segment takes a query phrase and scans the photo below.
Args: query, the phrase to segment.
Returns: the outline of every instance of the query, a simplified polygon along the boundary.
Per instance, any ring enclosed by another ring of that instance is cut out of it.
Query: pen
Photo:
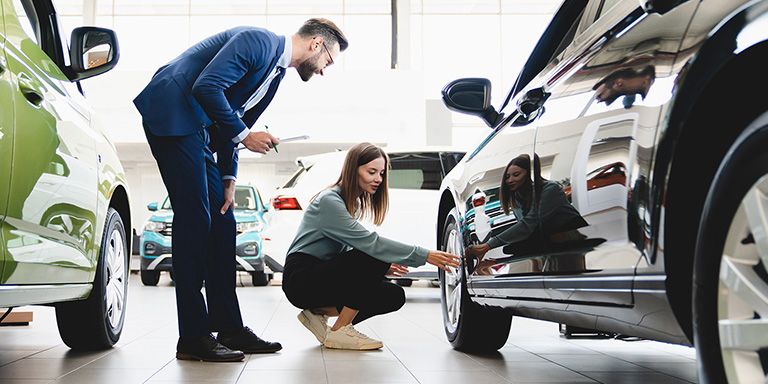
[[[277,146],[276,143],[273,147],[273,148],[275,151],[275,153],[279,153],[278,148],[277,150]],[[265,129],[268,133],[269,132],[268,127],[269,126],[265,125]]]

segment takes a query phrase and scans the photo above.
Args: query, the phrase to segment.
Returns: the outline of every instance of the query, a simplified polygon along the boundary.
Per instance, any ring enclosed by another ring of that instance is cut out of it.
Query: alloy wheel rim
[[[721,354],[727,378],[729,383],[739,383],[768,382],[758,351],[768,348],[768,274],[768,264],[768,174],[753,185],[742,200],[736,213],[733,218],[727,235],[720,266],[718,297],[718,323]]]
[[[449,271],[444,271],[443,297],[445,297],[446,323],[447,328],[451,333],[455,332],[458,324],[460,314],[461,294],[461,266],[458,268],[449,267]],[[461,245],[461,240],[457,228],[452,228],[448,235],[445,252],[461,256],[463,249]]]
[[[107,267],[106,290],[105,294],[106,302],[106,316],[113,330],[117,330],[120,325],[125,305],[125,291],[127,280],[127,271],[125,267],[125,244],[121,233],[115,229],[110,235],[107,245],[107,252],[106,257]]]

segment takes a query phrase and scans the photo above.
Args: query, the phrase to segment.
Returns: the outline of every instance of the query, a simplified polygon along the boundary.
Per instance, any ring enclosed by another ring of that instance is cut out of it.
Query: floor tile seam
[[[691,383],[690,381],[682,377],[677,376],[669,374],[668,373],[656,370],[656,369],[641,365],[641,364],[617,357],[612,355],[606,354],[598,350],[592,348],[586,347],[586,348],[596,352],[599,354],[625,362],[639,367],[645,369],[673,378],[685,381]],[[653,348],[658,352],[673,355],[675,355],[670,353]],[[573,343],[571,344],[578,345]],[[543,358],[545,357],[539,356]]]
[[[28,355],[23,356],[17,359],[10,361],[9,362],[4,364],[0,364],[0,368],[4,367],[5,366],[31,357],[38,354],[43,353],[54,348],[58,347],[58,345],[56,345],[44,350],[35,352],[32,352]]]
[[[285,297],[282,297],[276,304],[273,309],[268,321],[267,322],[263,328],[261,334],[263,335],[266,331],[269,326],[272,322],[277,314],[281,305],[286,301]]]
[[[682,382],[688,383],[695,384],[695,383],[688,380],[668,375],[666,375],[660,372],[654,371],[651,372],[657,374],[664,376],[671,377]],[[647,374],[647,372],[619,372],[622,374]],[[589,378],[599,383],[604,384],[611,384],[614,382],[608,381],[604,382],[593,378]],[[605,372],[591,371],[591,373],[607,373],[609,372]]]
[[[171,359],[158,369],[148,378],[142,383],[147,383],[152,380],[153,376],[154,377],[161,371],[169,365],[170,365],[173,360],[174,359]]]
[[[578,371],[573,370],[565,366],[547,358],[534,353],[529,351],[529,353],[531,353],[538,357],[550,362],[565,369],[569,371],[577,374],[589,380],[596,382],[598,382],[598,381],[590,377],[589,377],[582,373]]]
[[[323,365],[323,370],[325,374],[325,379],[327,384],[330,383],[329,377],[327,363],[326,365],[325,353],[326,351],[324,346],[321,346],[321,353]]]
[[[408,373],[417,383],[420,383],[420,381],[408,367],[392,349],[386,344],[384,344],[384,348],[393,356],[394,356],[397,361]],[[370,328],[374,335],[375,336],[380,339],[381,337],[375,329],[371,326],[367,327]]]

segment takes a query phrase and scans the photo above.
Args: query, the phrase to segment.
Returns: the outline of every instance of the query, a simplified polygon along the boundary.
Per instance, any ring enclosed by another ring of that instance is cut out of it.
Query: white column
[[[411,69],[411,0],[397,0],[397,9],[396,13],[397,21],[397,29],[396,33],[397,41],[397,65],[396,69],[400,69],[407,70]]]

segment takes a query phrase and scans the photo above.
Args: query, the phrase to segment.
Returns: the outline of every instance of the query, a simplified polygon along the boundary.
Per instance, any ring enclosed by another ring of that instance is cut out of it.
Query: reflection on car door
[[[13,137],[13,115],[14,111],[13,102],[13,96],[10,71],[8,70],[8,66],[4,48],[5,44],[5,35],[3,25],[4,18],[0,17],[0,227],[1,229],[5,220],[9,191]],[[0,285],[4,281],[3,276],[3,270],[5,262],[5,247],[0,246]],[[3,238],[2,232],[0,229],[0,243]],[[2,15],[2,9],[0,4],[0,15]]]
[[[508,162],[515,157],[526,154],[532,156],[535,131],[533,125],[519,126],[507,126],[498,127],[481,145],[479,149],[469,155],[470,159],[464,163],[460,179],[467,180],[466,185],[456,187],[456,191],[462,204],[461,210],[465,211],[463,225],[464,245],[483,243],[507,229],[518,220],[513,213],[505,214],[499,200],[499,188]],[[472,259],[468,259],[468,269],[472,277],[469,284],[475,294],[509,297],[514,295],[505,291],[526,288],[526,296],[535,297],[542,294],[543,284],[539,281],[529,281],[522,275],[529,275],[538,269],[538,261],[528,255],[506,255],[501,247],[489,251],[480,261]]]
[[[547,266],[548,277],[545,284],[551,297],[558,300],[577,301],[586,300],[585,291],[593,301],[598,291],[604,302],[615,304],[632,304],[631,294],[636,267],[647,260],[646,239],[651,237],[642,230],[649,227],[645,202],[658,121],[672,88],[671,67],[685,27],[695,7],[691,2],[663,16],[638,14],[636,22],[617,31],[590,53],[579,55],[574,63],[563,63],[563,72],[554,76],[557,80],[546,85],[551,96],[544,105],[545,111],[538,121],[535,151],[541,160],[543,177],[560,183],[572,205],[589,225],[579,228],[560,228],[564,230],[575,230],[576,235],[557,239],[559,230],[551,228],[542,230],[548,241]],[[601,35],[595,31],[609,30],[639,11],[636,3],[620,2],[610,8],[602,8],[594,24],[586,28],[566,51],[582,50],[600,40]],[[677,18],[676,22],[663,21],[665,26],[672,26],[673,30],[658,27],[661,18]],[[541,213],[540,222],[544,226],[553,219]]]
[[[68,99],[80,96],[73,93],[66,77],[52,60],[36,43],[52,32],[42,27],[38,30],[39,37],[28,34],[17,21],[27,22],[26,18],[6,17],[6,51],[9,69],[12,74],[16,116],[9,202],[3,236],[7,251],[7,258],[4,284],[23,284],[89,281],[95,262],[94,244],[96,223],[97,188],[95,140],[90,130],[90,121],[86,111]],[[18,2],[14,2],[19,13],[25,12]]]

